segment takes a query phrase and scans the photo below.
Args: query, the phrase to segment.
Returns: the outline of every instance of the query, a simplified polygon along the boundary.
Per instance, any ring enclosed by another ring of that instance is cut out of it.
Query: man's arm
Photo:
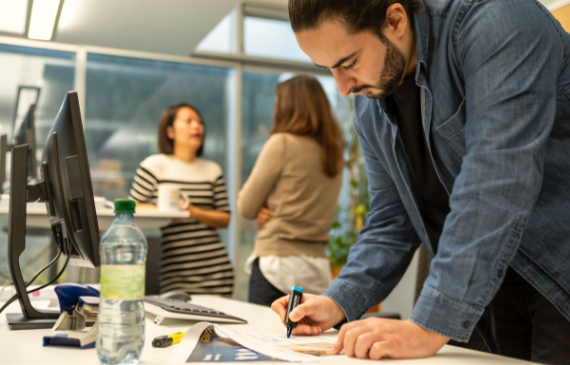
[[[359,235],[356,243],[351,247],[347,263],[342,270],[340,274],[323,294],[332,299],[341,307],[349,321],[357,319],[370,307],[374,306],[386,298],[399,281],[407,269],[415,251],[420,243],[394,183],[382,164],[371,148],[365,133],[357,112],[354,112],[354,127],[357,133],[364,160],[369,182],[370,210],[366,217],[366,222]],[[355,109],[358,109],[359,100],[355,100]],[[366,123],[374,123],[367,120]]]
[[[473,1],[456,33],[456,58],[465,81],[466,121],[463,132],[465,137],[467,153],[463,159],[461,171],[456,179],[450,201],[451,212],[447,218],[437,254],[432,263],[429,276],[411,317],[412,321],[429,330],[459,341],[467,341],[485,307],[493,298],[519,245],[542,185],[545,148],[555,118],[557,77],[563,61],[563,47],[561,38],[551,21],[534,1],[521,1],[514,6],[513,1]]]

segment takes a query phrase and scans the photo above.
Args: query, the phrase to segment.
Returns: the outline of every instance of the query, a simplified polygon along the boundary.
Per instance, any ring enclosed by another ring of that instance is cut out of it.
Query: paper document
[[[293,337],[289,339],[284,335],[252,333],[200,321],[189,330],[181,341],[168,363],[179,363],[213,361],[222,362],[245,361],[276,361],[307,362],[319,360],[338,358],[345,355],[331,355],[330,351],[334,344],[331,338],[321,336],[305,337]]]

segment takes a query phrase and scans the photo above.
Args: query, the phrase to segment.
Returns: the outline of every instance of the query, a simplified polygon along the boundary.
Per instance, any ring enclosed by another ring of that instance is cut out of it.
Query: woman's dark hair
[[[413,19],[413,12],[421,5],[415,0],[289,0],[288,4],[289,16],[292,28],[295,33],[313,29],[319,26],[323,21],[333,19],[339,19],[347,28],[348,32],[352,34],[364,31],[370,31],[384,39],[382,31],[385,25],[387,9],[394,4],[398,3],[402,5],[410,19]]]
[[[274,125],[270,133],[288,133],[313,137],[323,149],[322,160],[324,173],[332,178],[342,171],[344,142],[341,130],[332,112],[330,104],[326,95],[318,80],[313,77],[303,76],[298,76],[276,85],[276,103],[274,113]]]
[[[172,154],[174,151],[174,141],[168,137],[167,131],[168,127],[172,127],[177,113],[180,108],[189,108],[196,112],[202,121],[204,128],[204,132],[202,138],[202,143],[196,153],[197,157],[202,156],[204,148],[205,138],[205,126],[200,112],[192,105],[185,103],[181,103],[167,107],[162,113],[159,121],[158,130],[158,145],[159,153],[164,154]]]

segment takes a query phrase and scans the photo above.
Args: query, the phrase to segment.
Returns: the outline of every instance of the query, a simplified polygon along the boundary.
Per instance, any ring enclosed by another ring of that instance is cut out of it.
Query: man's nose
[[[354,78],[348,76],[343,70],[337,69],[331,69],[340,94],[343,96],[349,96],[350,92],[355,85],[356,84]]]

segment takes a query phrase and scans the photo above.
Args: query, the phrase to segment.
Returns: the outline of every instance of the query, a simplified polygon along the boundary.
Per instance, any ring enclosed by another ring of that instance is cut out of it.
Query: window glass
[[[232,11],[199,43],[196,48],[197,50],[227,53],[235,52],[234,30],[235,28],[235,11]]]
[[[19,86],[27,86],[40,89],[39,97],[35,115],[37,156],[40,162],[48,132],[67,92],[74,89],[75,65],[75,53],[0,44],[0,68],[1,72],[0,93],[0,134],[6,134],[10,144],[12,136],[13,123],[22,121],[15,120],[16,104]],[[26,240],[26,249],[21,257],[20,262],[23,268],[24,279],[28,280],[53,257],[51,253],[50,236],[52,231],[45,229],[28,229]],[[3,228],[0,232],[0,287],[11,282],[7,258],[7,233]],[[0,217],[0,227],[8,227],[8,215],[3,213]],[[7,159],[6,184],[7,189],[10,173],[10,157],[8,153]],[[47,282],[47,274],[42,274],[35,283],[41,284]]]
[[[244,20],[244,51],[246,55],[306,62],[312,62],[308,56],[299,48],[289,22],[285,21],[246,16]]]
[[[206,130],[205,148],[203,158],[217,162],[225,172],[226,162],[226,122],[228,118],[228,108],[227,91],[229,70],[224,68],[146,60],[94,54],[89,54],[87,65],[87,87],[85,107],[85,119],[86,141],[91,168],[91,173],[95,194],[111,199],[122,198],[128,196],[134,174],[141,161],[150,155],[158,153],[158,124],[161,113],[167,107],[184,101],[196,107],[203,117]]]
[[[158,124],[161,114],[166,107],[182,102],[194,105],[202,115],[206,130],[205,145],[203,158],[217,162],[225,173],[226,185],[230,184],[233,179],[226,174],[227,123],[229,112],[228,102],[230,70],[226,68],[195,65],[94,54],[88,54],[87,69],[85,113],[85,124],[86,142],[90,165],[94,193],[110,200],[128,197],[136,170],[143,159],[158,152]],[[219,230],[222,241],[227,242],[227,231]],[[156,230],[152,235],[159,234]]]

